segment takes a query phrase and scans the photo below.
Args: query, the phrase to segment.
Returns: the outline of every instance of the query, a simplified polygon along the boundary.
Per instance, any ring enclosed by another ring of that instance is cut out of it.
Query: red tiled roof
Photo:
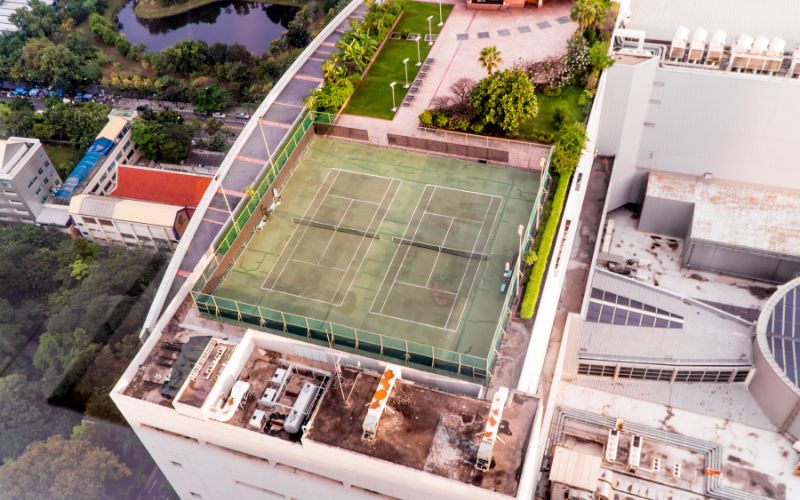
[[[117,186],[110,196],[130,199],[155,202],[192,208],[196,208],[211,180],[210,177],[192,174],[171,172],[163,170],[119,165],[118,170]]]

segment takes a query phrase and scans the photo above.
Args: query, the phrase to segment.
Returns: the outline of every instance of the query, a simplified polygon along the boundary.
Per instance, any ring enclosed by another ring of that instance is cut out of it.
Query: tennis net
[[[305,218],[296,218],[292,218],[293,223],[303,225],[347,233],[371,238],[376,239],[380,239],[379,233],[371,232],[343,226],[338,226],[320,222]]]
[[[445,247],[419,241],[406,239],[407,238],[394,237],[393,242],[404,245],[409,245],[441,252],[457,256],[479,260],[488,260],[488,256],[489,255],[477,252],[472,252]]]

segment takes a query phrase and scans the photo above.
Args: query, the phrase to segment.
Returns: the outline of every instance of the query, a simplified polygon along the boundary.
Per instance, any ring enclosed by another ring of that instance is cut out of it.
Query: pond
[[[183,39],[204,41],[208,43],[241,44],[254,54],[262,54],[267,50],[271,42],[283,34],[299,8],[291,6],[226,0],[199,7],[186,13],[159,19],[140,19],[135,16],[133,1],[128,2],[118,14],[119,30],[135,45],[144,44],[149,51],[157,51],[173,45]]]

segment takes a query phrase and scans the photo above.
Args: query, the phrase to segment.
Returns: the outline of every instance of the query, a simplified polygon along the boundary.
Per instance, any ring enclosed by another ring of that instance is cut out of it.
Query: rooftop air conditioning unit
[[[706,58],[706,62],[710,64],[719,64],[721,60],[725,47],[727,35],[724,31],[717,29],[712,36],[711,40],[708,47],[708,52]]]
[[[686,49],[689,41],[689,29],[681,25],[677,29],[671,43],[669,58],[673,59],[682,59],[686,53]]]
[[[751,57],[751,51],[753,44],[753,37],[747,34],[741,34],[732,49],[731,60],[730,59],[729,69],[743,70],[747,68]]]
[[[688,60],[694,62],[698,62],[702,60],[706,48],[708,33],[704,28],[697,28],[692,38],[688,55]]]

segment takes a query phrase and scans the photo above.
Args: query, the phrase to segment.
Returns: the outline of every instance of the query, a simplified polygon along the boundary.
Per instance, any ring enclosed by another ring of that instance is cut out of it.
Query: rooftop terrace
[[[381,356],[466,377],[484,378],[490,370],[507,306],[515,290],[511,282],[520,244],[519,227],[531,229],[540,192],[540,172],[423,155],[315,138],[298,161],[284,169],[270,192],[279,194],[272,204],[256,211],[229,251],[236,256],[231,264],[227,256],[210,266],[193,295],[202,313],[334,346],[355,349],[369,356]]]
[[[344,400],[338,390],[327,390],[305,439],[337,447],[513,496],[517,490],[521,465],[525,455],[528,435],[539,403],[535,397],[513,392],[502,415],[498,442],[495,446],[492,467],[487,471],[477,471],[473,465],[492,402],[452,394],[401,380],[394,388],[374,441],[362,440],[362,425],[380,378],[377,374],[344,369],[342,375],[342,387],[347,396]]]

